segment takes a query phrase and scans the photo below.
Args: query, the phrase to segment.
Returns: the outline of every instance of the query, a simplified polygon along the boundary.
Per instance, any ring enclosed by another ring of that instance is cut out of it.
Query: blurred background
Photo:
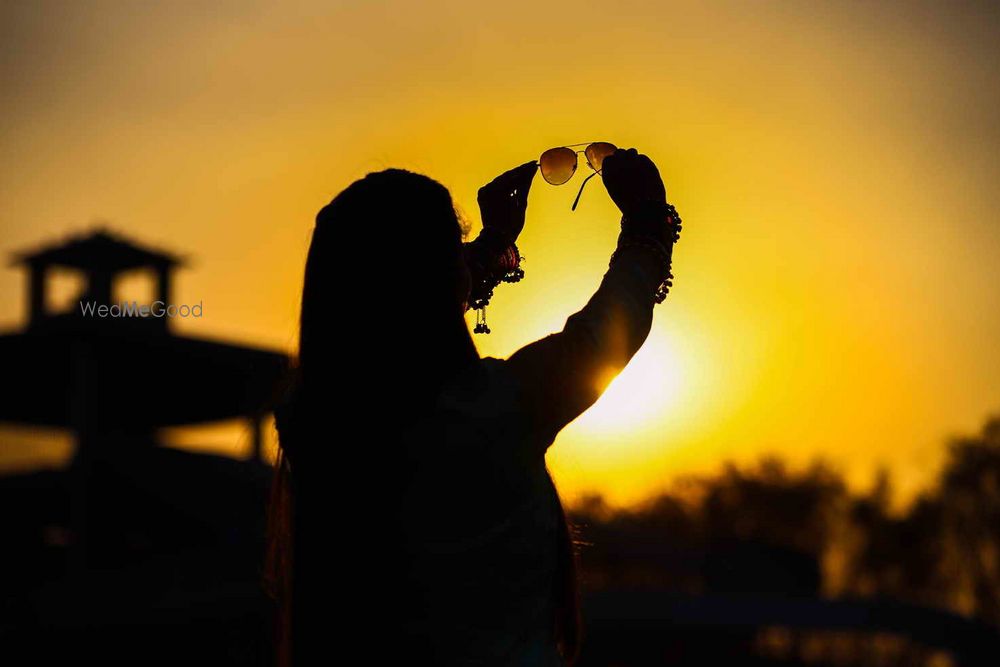
[[[678,3],[627,1],[614,3],[312,2],[0,2],[0,247],[11,264],[0,272],[0,492],[5,525],[0,630],[9,649],[37,663],[73,655],[142,652],[168,665],[194,651],[216,664],[267,664],[268,603],[257,587],[263,515],[275,445],[268,405],[294,346],[304,258],[315,213],[341,189],[369,171],[398,166],[429,174],[447,186],[477,233],[476,190],[496,175],[554,146],[597,140],[638,148],[653,158],[686,225],[674,259],[675,285],[643,349],[595,406],[562,433],[548,456],[551,471],[579,526],[590,630],[583,657],[593,664],[974,664],[996,654],[1000,606],[1000,421],[1000,224],[999,10],[993,3]],[[561,326],[597,287],[618,234],[618,214],[599,183],[589,185],[576,212],[569,211],[581,174],[560,188],[536,178],[521,241],[526,280],[499,288],[490,308],[491,335],[475,337],[482,354],[502,357]],[[81,294],[201,304],[203,316],[103,328],[73,315]]]

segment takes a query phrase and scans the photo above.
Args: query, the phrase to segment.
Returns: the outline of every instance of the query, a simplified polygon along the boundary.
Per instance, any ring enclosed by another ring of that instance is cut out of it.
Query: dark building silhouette
[[[114,281],[125,271],[148,268],[156,278],[156,304],[171,305],[172,271],[182,263],[177,256],[148,249],[101,230],[54,246],[16,255],[15,263],[28,269],[28,327],[23,331],[0,336],[0,360],[6,372],[0,388],[0,420],[12,423],[67,428],[77,434],[79,454],[118,434],[147,436],[157,427],[204,423],[244,416],[258,423],[288,362],[282,353],[172,333],[171,319],[156,305],[148,316],[86,314],[81,304],[112,305]],[[69,312],[46,312],[47,275],[54,266],[75,269],[85,277],[85,289]]]
[[[27,326],[0,336],[0,423],[64,429],[74,434],[75,449],[68,467],[0,477],[0,505],[10,538],[0,558],[0,640],[23,651],[36,664],[88,655],[132,657],[140,664],[165,663],[197,651],[218,664],[263,664],[267,657],[266,604],[258,584],[265,507],[271,467],[261,459],[261,426],[289,360],[280,352],[176,333],[165,308],[173,305],[173,271],[185,264],[182,258],[101,230],[14,256],[14,265],[27,270]],[[159,440],[160,427],[203,424],[245,418],[253,434],[250,456],[243,460],[178,450]],[[54,312],[48,307],[48,291],[54,270],[77,272],[82,291],[66,311]],[[118,282],[135,271],[152,281],[152,298],[111,314]],[[82,305],[109,307],[104,317]],[[153,306],[144,316],[137,308]]]

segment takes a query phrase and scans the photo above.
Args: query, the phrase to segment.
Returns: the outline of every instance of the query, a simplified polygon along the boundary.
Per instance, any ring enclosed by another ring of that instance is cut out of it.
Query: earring
[[[484,304],[481,307],[476,309],[477,319],[476,324],[473,330],[473,333],[478,334],[488,334],[492,332],[487,325],[486,318],[486,308]]]

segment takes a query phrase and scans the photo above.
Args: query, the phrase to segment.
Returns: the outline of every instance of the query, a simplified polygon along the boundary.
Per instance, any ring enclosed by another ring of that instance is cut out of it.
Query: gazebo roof
[[[35,250],[13,253],[13,264],[43,265],[55,265],[85,270],[96,269],[120,271],[143,267],[169,267],[184,264],[183,258],[171,253],[145,246],[103,229],[98,229],[85,234],[73,237],[59,243],[47,245]]]
[[[202,423],[244,416],[269,410],[277,388],[288,367],[288,357],[280,352],[203,338],[169,335],[141,336],[127,328],[105,327],[94,331],[58,330],[0,335],[0,361],[4,369],[4,380],[0,385],[0,422],[72,428],[80,405],[88,406],[88,419],[99,429],[138,427],[153,427]]]

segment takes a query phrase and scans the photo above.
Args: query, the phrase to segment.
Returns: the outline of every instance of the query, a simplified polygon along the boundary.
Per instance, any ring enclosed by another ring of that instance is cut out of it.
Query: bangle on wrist
[[[469,300],[469,307],[477,311],[477,320],[473,333],[491,333],[486,321],[485,310],[493,295],[494,288],[502,282],[512,283],[520,281],[524,276],[524,271],[520,266],[523,259],[515,243],[510,243],[498,251],[492,251],[488,242],[477,246],[474,242],[467,246],[466,258],[472,277],[472,282]]]
[[[609,268],[620,257],[619,250],[628,247],[642,247],[654,253],[661,262],[661,278],[653,297],[656,304],[663,303],[673,284],[673,275],[671,271],[672,255],[672,246],[679,238],[681,227],[681,220],[674,207],[666,202],[652,202],[641,207],[638,213],[631,216],[623,216],[621,224],[622,230],[618,245],[609,262]]]
[[[672,205],[664,201],[648,201],[642,203],[635,211],[622,217],[621,224],[622,231],[629,234],[659,237],[662,243],[673,243],[678,240],[681,227],[681,219],[676,210]]]
[[[492,227],[484,227],[473,243],[478,245],[487,249],[492,253],[501,253],[508,247],[513,244],[513,240],[508,239],[506,234],[497,230]]]

